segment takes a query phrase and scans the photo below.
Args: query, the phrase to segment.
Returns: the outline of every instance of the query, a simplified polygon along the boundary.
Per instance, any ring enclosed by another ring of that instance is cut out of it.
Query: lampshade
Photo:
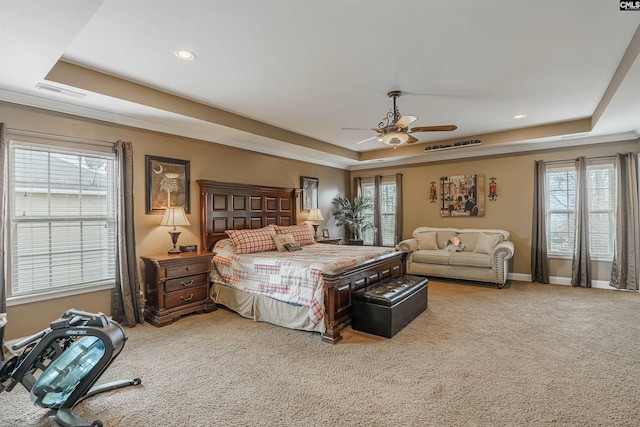
[[[315,221],[324,220],[324,219],[320,210],[321,209],[315,208],[311,208],[307,219],[310,221]]]
[[[173,248],[167,252],[173,254],[179,253],[180,249],[177,248],[177,244],[178,238],[181,232],[176,230],[176,226],[181,226],[190,225],[185,213],[184,208],[180,207],[168,207],[166,210],[164,215],[160,224],[162,226],[168,226],[174,228],[168,232],[172,238]]]
[[[406,144],[411,136],[404,132],[393,131],[385,133],[382,137],[382,142],[386,144],[394,147],[399,145]]]
[[[171,227],[190,225],[185,213],[184,208],[180,207],[170,207],[167,208],[160,224],[162,226],[173,226]]]

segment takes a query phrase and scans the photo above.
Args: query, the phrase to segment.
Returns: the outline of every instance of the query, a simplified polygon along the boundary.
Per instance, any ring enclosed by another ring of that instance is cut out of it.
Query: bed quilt
[[[315,325],[323,319],[324,311],[323,273],[328,273],[358,264],[385,254],[396,252],[394,248],[362,246],[348,246],[321,244],[317,243],[303,246],[301,251],[285,252],[272,251],[247,254],[236,254],[230,239],[223,239],[216,243],[211,278],[213,282],[222,283],[246,292],[261,294],[285,302],[309,307],[309,318]]]

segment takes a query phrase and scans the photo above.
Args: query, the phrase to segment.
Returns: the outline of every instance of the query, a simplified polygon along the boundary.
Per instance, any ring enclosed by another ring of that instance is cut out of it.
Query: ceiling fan
[[[397,104],[397,98],[402,95],[402,91],[389,91],[388,96],[393,99],[393,109],[389,111],[384,119],[378,124],[378,128],[372,130],[376,131],[379,135],[355,143],[360,144],[368,141],[372,139],[377,139],[386,144],[395,148],[401,145],[414,143],[419,140],[412,136],[411,133],[420,132],[451,131],[458,129],[456,125],[425,126],[409,128],[409,125],[419,118],[415,116],[401,116]]]

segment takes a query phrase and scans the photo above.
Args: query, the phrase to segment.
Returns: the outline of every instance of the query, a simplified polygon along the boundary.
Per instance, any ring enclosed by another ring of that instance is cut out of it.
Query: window
[[[575,225],[576,173],[573,163],[546,165],[547,221],[547,247],[549,255],[571,256],[573,252]],[[589,235],[591,256],[609,258],[613,256],[613,249],[615,230],[615,177],[613,160],[596,162],[592,160],[587,166],[587,187],[589,210]]]
[[[11,140],[9,157],[9,220],[10,282],[8,297],[13,298],[71,291],[75,291],[113,283],[115,275],[116,233],[116,199],[115,156],[112,152],[101,151],[101,147],[72,144],[72,148]]]
[[[374,245],[375,232],[380,233],[381,241],[381,246],[395,246],[397,242],[396,237],[397,187],[395,177],[383,177],[380,186],[380,200],[376,202],[376,208],[380,210],[381,221],[377,231],[369,230],[364,233],[363,239],[365,245]],[[369,180],[362,179],[361,190],[364,195],[370,195],[375,201],[375,184],[373,179]],[[374,212],[372,211],[366,216],[369,221],[374,222]]]

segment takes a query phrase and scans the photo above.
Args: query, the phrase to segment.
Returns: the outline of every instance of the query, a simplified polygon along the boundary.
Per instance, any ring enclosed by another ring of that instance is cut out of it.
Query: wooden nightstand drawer
[[[183,277],[167,280],[165,284],[165,292],[169,292],[178,291],[199,286],[206,285],[208,280],[208,274],[206,273],[201,274]]]
[[[171,278],[184,276],[207,272],[211,269],[211,263],[196,263],[185,266],[166,267],[166,274],[167,278]]]
[[[170,309],[182,306],[188,304],[192,304],[204,301],[207,297],[208,286],[201,286],[196,288],[186,289],[180,291],[165,293],[165,308]]]

